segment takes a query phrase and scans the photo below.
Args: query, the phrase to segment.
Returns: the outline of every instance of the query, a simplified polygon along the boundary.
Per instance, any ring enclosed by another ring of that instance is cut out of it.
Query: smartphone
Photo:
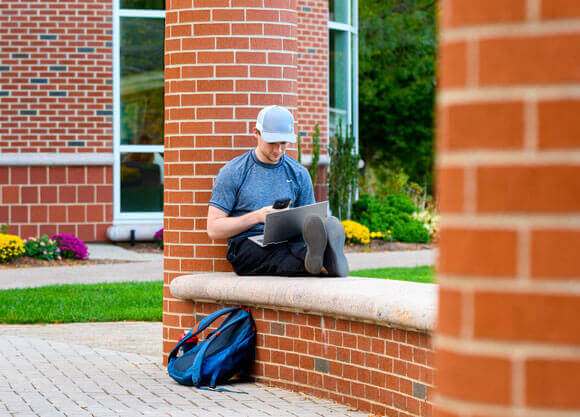
[[[291,200],[289,199],[278,199],[280,200],[276,200],[273,206],[274,209],[283,209],[288,207],[290,203]]]

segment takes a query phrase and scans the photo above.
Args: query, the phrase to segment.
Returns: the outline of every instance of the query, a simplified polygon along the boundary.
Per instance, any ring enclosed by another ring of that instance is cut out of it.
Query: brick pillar
[[[580,134],[578,119],[580,112],[580,5],[574,0],[514,0],[475,2],[446,0],[441,11],[441,34],[440,88],[438,100],[438,185],[442,223],[439,264],[440,304],[438,327],[435,343],[436,357],[437,416],[453,417],[550,415],[561,416],[580,413],[580,249]]]
[[[168,290],[169,283],[177,276],[198,271],[228,271],[232,269],[225,259],[226,241],[211,241],[206,234],[207,207],[215,175],[226,162],[256,146],[251,131],[259,110],[266,105],[284,105],[294,110],[297,102],[296,89],[296,25],[297,17],[295,0],[169,0],[167,4],[165,56],[165,176],[164,235],[165,243],[164,350],[166,355],[182,330],[191,326],[193,317],[192,303],[172,299]],[[289,153],[296,156],[295,150]]]

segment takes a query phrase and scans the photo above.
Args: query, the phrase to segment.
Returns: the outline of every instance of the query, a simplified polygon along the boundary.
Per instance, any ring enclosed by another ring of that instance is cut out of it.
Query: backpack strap
[[[170,354],[168,359],[171,359],[176,356],[179,349],[190,338],[199,334],[215,321],[215,320],[223,315],[237,310],[242,310],[238,307],[231,307],[229,308],[222,309],[213,313],[206,317],[202,320],[196,323],[196,325],[187,332],[187,333],[182,339],[174,348]]]
[[[198,389],[203,390],[217,392],[240,393],[238,394],[248,394],[248,392],[240,391],[235,391],[220,387],[220,388],[214,387],[216,388],[206,387],[198,387]]]
[[[206,317],[195,325],[189,332],[192,332],[192,336],[196,336],[196,335],[204,330],[209,326],[217,319],[223,315],[242,309],[237,307],[231,307],[229,308],[225,308],[217,311],[213,313]]]

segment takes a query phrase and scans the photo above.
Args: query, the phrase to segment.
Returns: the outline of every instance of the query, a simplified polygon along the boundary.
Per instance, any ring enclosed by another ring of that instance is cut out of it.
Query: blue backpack
[[[223,383],[229,380],[234,374],[249,375],[254,357],[256,338],[255,324],[249,312],[237,307],[221,309],[206,317],[190,330],[179,342],[169,355],[168,368],[169,375],[180,384],[191,386],[210,386],[213,390],[218,383]],[[221,325],[197,345],[196,336],[205,329],[219,317],[229,313]]]

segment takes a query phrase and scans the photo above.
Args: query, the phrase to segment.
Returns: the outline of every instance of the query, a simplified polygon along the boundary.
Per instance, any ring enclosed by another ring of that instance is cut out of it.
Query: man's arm
[[[278,211],[270,206],[262,207],[264,208],[236,217],[229,217],[227,213],[214,206],[210,205],[208,210],[207,229],[208,236],[213,240],[220,239],[225,239],[234,236],[247,230],[259,223],[264,223],[265,221],[266,214]]]

